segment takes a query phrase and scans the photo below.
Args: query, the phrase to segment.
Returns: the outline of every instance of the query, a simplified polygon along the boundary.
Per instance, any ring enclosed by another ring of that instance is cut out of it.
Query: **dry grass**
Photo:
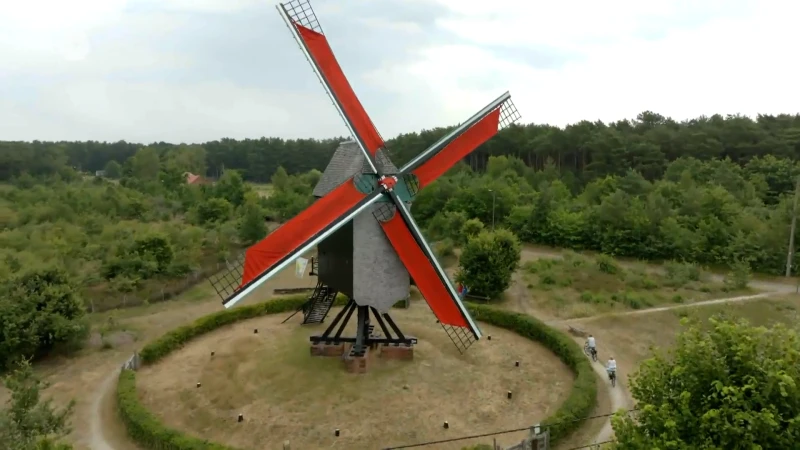
[[[538,312],[544,312],[549,316],[562,319],[592,316],[607,313],[647,308],[666,304],[687,303],[725,296],[740,295],[753,290],[728,291],[723,283],[711,280],[693,266],[671,266],[679,270],[671,272],[660,270],[641,264],[627,263],[623,265],[608,257],[595,257],[582,255],[572,252],[564,252],[563,259],[544,258],[525,262],[518,276],[518,283],[524,283],[529,297],[528,305]],[[693,272],[691,279],[688,272]]]
[[[266,198],[272,194],[273,190],[273,186],[270,184],[252,183],[248,183],[253,190],[260,196]]]
[[[505,330],[483,325],[484,330],[494,338],[477,343],[461,357],[423,302],[416,301],[409,310],[394,310],[393,315],[404,331],[420,339],[412,362],[382,360],[373,354],[371,370],[365,376],[346,373],[339,358],[310,358],[308,335],[321,332],[322,326],[298,327],[295,321],[282,325],[283,316],[255,319],[203,336],[155,366],[139,371],[138,383],[144,402],[170,425],[213,440],[251,449],[277,448],[287,439],[298,449],[333,447],[352,449],[425,441],[531,425],[553,413],[567,396],[572,383],[572,373],[545,347]],[[436,448],[460,449],[469,442],[460,442]],[[523,434],[502,436],[502,441],[513,442]],[[236,415],[241,412],[248,419],[242,424],[236,424]],[[514,391],[513,400],[506,400],[506,390]],[[450,430],[441,429],[444,419],[450,422]],[[334,428],[343,430],[339,438],[333,437]],[[522,367],[513,367],[518,359]]]
[[[718,313],[724,313],[732,317],[743,317],[755,325],[767,325],[775,323],[797,323],[797,312],[800,307],[800,296],[787,296],[778,298],[766,299],[736,303],[680,308],[674,310],[635,315],[609,316],[582,321],[580,327],[589,333],[593,333],[597,340],[600,359],[604,361],[610,356],[614,356],[620,369],[620,380],[627,385],[627,376],[633,373],[641,362],[652,355],[654,347],[665,350],[671,347],[680,328],[681,317],[691,317],[703,321]]]

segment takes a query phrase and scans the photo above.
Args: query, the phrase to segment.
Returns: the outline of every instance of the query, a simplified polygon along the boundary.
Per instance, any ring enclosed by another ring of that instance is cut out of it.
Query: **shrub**
[[[665,263],[666,277],[670,286],[682,286],[692,281],[700,281],[701,272],[700,268],[695,264],[672,261]]]
[[[480,234],[485,228],[483,223],[478,219],[474,218],[465,221],[461,227],[460,232],[460,239],[462,244],[468,242],[468,240]]]
[[[307,295],[297,295],[232,309],[220,311],[200,318],[190,324],[176,328],[144,347],[139,354],[143,364],[151,364],[159,360],[166,355],[179,348],[194,337],[211,331],[226,325],[251,318],[292,310],[303,304],[307,299]],[[340,297],[336,299],[340,304],[344,297]]]
[[[604,273],[609,274],[616,274],[620,272],[620,268],[615,260],[611,257],[602,253],[595,258],[595,262],[598,270]]]
[[[521,248],[518,238],[508,230],[501,229],[493,232],[484,231],[468,241],[462,252],[459,262],[459,269],[456,280],[470,288],[475,294],[491,298],[495,298],[507,289],[511,282],[512,275],[518,266],[521,255]]]
[[[85,311],[81,297],[66,271],[56,268],[40,268],[22,273],[0,285],[3,295],[0,300],[0,369],[6,368],[10,364],[19,359],[43,356],[55,348],[60,348],[70,350],[76,348],[88,334],[89,328],[85,320]]]
[[[724,283],[729,289],[736,290],[746,289],[750,281],[751,271],[750,264],[744,260],[739,260],[732,263],[730,272],[725,276]]]

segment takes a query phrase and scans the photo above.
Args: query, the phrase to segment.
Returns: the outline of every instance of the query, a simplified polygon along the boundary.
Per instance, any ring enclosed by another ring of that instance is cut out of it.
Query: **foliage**
[[[57,441],[69,433],[68,420],[73,411],[74,401],[70,402],[65,408],[59,409],[54,407],[51,400],[41,400],[41,392],[49,386],[38,378],[27,360],[22,360],[16,369],[4,378],[4,382],[11,394],[4,409],[0,410],[0,440],[6,450],[70,450],[72,446]]]
[[[750,266],[745,260],[739,260],[734,262],[730,271],[724,278],[725,283],[733,289],[741,289],[747,287],[749,283],[751,273]]]
[[[0,285],[24,271],[53,266],[63,268],[92,311],[168,298],[191,285],[191,281],[213,272],[232,254],[262,238],[266,233],[264,200],[258,197],[235,170],[227,170],[213,186],[187,185],[185,172],[205,173],[207,153],[199,146],[173,146],[165,150],[152,146],[125,150],[126,157],[112,158],[103,163],[108,178],[120,178],[118,183],[93,175],[83,179],[67,166],[67,158],[52,155],[60,150],[36,144],[40,156],[50,155],[56,165],[40,165],[30,160],[25,171],[14,172],[13,186],[0,185]],[[319,172],[289,177],[293,189],[310,191],[309,181],[319,179]],[[290,209],[293,215],[306,204]]]
[[[111,179],[119,179],[122,174],[122,166],[118,162],[114,160],[110,160],[105,166],[104,170],[105,176]]]
[[[74,285],[64,270],[53,268],[43,268],[18,274],[1,285],[3,294],[0,300],[0,370],[21,359],[43,356],[58,346],[70,349],[77,347],[88,334],[88,326],[84,317],[85,313],[82,301]]]
[[[447,238],[433,243],[433,252],[437,259],[441,259],[450,257],[454,256],[455,247],[454,243],[451,239]]]
[[[556,440],[565,436],[579,426],[578,419],[587,415],[595,406],[597,393],[594,373],[578,345],[567,336],[532,317],[479,305],[468,304],[468,309],[475,319],[510,330],[524,337],[540,342],[553,352],[577,375],[569,396],[554,415],[544,421],[543,425],[550,424],[551,439]],[[140,402],[136,389],[136,373],[125,369],[120,375],[117,390],[117,408],[131,438],[145,448],[164,450],[230,450],[230,447],[189,436],[167,427]],[[304,295],[276,299],[261,303],[218,312],[201,318],[190,324],[174,329],[143,348],[140,354],[142,364],[147,365],[157,362],[195,337],[235,322],[265,315],[278,313],[295,309],[306,300]],[[346,298],[340,295],[335,302],[337,306],[345,305]]]
[[[754,271],[780,274],[784,269],[791,213],[791,193],[800,172],[800,115],[760,115],[755,119],[736,115],[724,117],[717,115],[678,122],[647,110],[634,119],[607,123],[585,121],[562,128],[538,124],[508,127],[479,148],[445,176],[423,189],[414,199],[414,216],[421,226],[433,228],[441,215],[453,223],[446,235],[430,235],[435,240],[451,237],[457,245],[463,244],[455,224],[471,219],[506,227],[525,242],[631,257],[646,260],[673,260],[713,266],[729,266],[739,259],[747,260]],[[0,180],[9,180],[22,189],[29,189],[44,176],[68,182],[77,178],[76,170],[98,171],[114,161],[122,164],[121,185],[157,196],[156,185],[169,191],[183,170],[220,178],[220,189],[211,189],[209,195],[225,199],[236,209],[244,200],[242,180],[266,182],[274,176],[278,189],[261,205],[279,222],[294,216],[313,201],[310,191],[341,139],[322,140],[265,138],[240,141],[226,139],[194,145],[75,142],[0,142]],[[396,136],[387,145],[395,164],[402,165],[450,130],[440,128]],[[186,212],[154,208],[151,201],[139,201],[126,206],[126,219],[143,220],[154,210],[178,219]],[[0,223],[20,214],[12,200],[0,204]],[[180,202],[193,206],[200,201],[194,191]],[[221,248],[202,253],[220,255]]]
[[[676,346],[668,354],[658,353],[644,363],[630,381],[630,391],[637,402],[638,414],[636,419],[623,415],[615,417],[613,423],[619,449],[708,449],[793,448],[800,437],[800,427],[797,418],[800,413],[800,390],[797,385],[800,374],[800,337],[797,332],[779,325],[772,328],[752,327],[744,320],[736,321],[719,316],[709,319],[710,328],[683,318],[685,329],[679,334]]]
[[[516,236],[508,230],[500,229],[493,232],[484,231],[468,240],[459,259],[459,269],[455,279],[468,287],[473,294],[496,298],[510,286],[512,277],[519,263],[521,255],[521,246]]]
[[[293,217],[308,207],[314,200],[312,194],[312,190],[321,176],[320,172],[310,173],[289,176],[281,166],[278,170],[271,179],[279,181],[277,183],[273,182],[273,186],[274,190],[266,201],[265,204],[273,219],[280,221],[284,221]]]
[[[558,317],[580,317],[622,309],[640,309],[666,303],[682,303],[687,298],[703,300],[707,297],[719,297],[721,292],[740,291],[745,287],[737,287],[705,277],[701,268],[693,264],[678,262],[666,262],[664,271],[654,271],[635,263],[621,264],[607,255],[588,255],[565,251],[562,258],[542,258],[524,262],[522,277],[531,291],[539,291],[532,295],[534,303],[540,300],[555,308]],[[550,291],[549,295],[539,295],[540,291]]]
[[[256,197],[252,196],[247,198],[245,202],[239,210],[237,214],[239,218],[238,227],[238,236],[240,241],[246,245],[251,245],[267,236],[267,226],[265,222],[265,212],[259,203]]]
[[[231,323],[255,317],[287,311],[298,307],[307,300],[307,296],[303,295],[284,297],[257,304],[220,311],[200,318],[189,324],[175,329],[167,333],[160,338],[146,345],[139,353],[143,364],[152,364],[197,336]],[[345,296],[337,296],[336,306],[341,306],[345,305]]]

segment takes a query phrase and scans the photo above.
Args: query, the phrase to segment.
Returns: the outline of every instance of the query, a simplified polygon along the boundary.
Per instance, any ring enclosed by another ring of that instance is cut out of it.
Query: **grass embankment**
[[[521,266],[522,277],[531,296],[530,302],[534,308],[552,311],[556,317],[565,318],[586,317],[605,313],[641,309],[667,304],[688,303],[727,296],[739,295],[755,292],[750,289],[742,288],[731,282],[716,281],[696,265],[681,263],[667,263],[661,268],[635,263],[622,264],[610,257],[604,255],[590,256],[568,251],[560,258],[544,258],[526,262]]]

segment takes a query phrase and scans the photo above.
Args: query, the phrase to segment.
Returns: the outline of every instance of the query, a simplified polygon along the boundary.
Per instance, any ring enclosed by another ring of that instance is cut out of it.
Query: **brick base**
[[[332,357],[341,357],[344,352],[344,344],[333,345],[321,343],[317,344],[312,344],[310,347],[310,352],[311,356]]]
[[[380,356],[383,358],[398,360],[413,360],[414,352],[414,345],[382,345],[381,350]]]
[[[366,347],[364,356],[355,357],[351,357],[348,352],[344,357],[344,363],[347,371],[351,373],[355,373],[359,374],[366,373],[368,369],[369,364],[368,364],[370,349]]]

